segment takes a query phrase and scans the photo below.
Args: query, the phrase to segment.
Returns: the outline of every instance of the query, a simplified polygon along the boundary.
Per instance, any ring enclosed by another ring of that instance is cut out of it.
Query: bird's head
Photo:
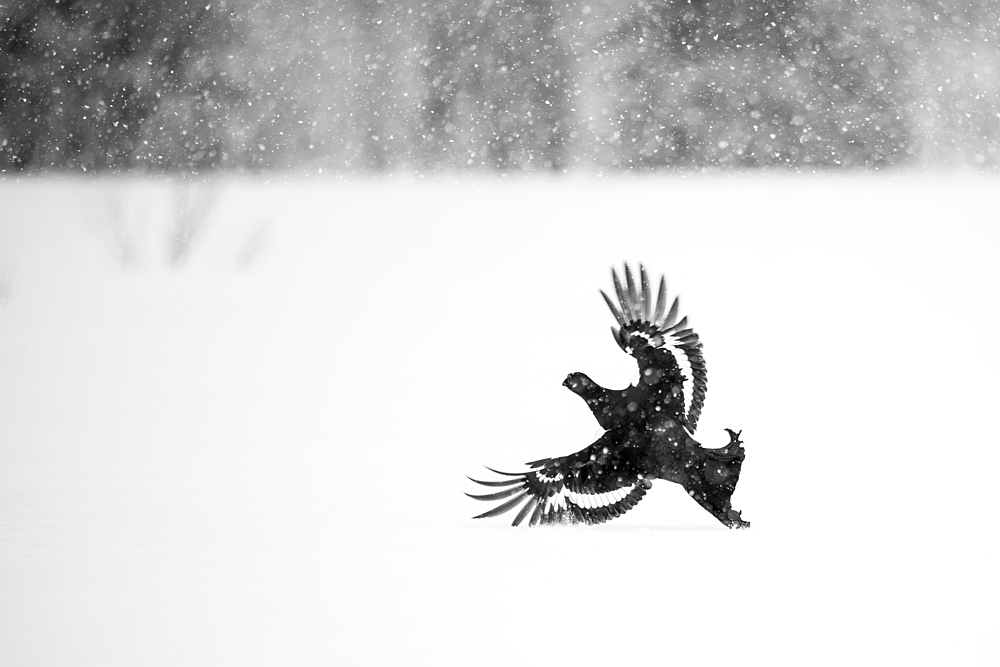
[[[596,385],[588,376],[582,373],[570,373],[563,382],[563,386],[567,387],[575,393],[581,396],[593,390]]]

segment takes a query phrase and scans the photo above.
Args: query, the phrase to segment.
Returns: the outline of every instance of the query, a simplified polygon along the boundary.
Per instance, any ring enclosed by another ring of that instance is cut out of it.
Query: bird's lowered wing
[[[699,337],[688,325],[686,316],[678,320],[679,298],[675,297],[668,309],[668,302],[665,278],[661,277],[656,297],[652,295],[646,269],[640,264],[638,285],[627,263],[624,270],[625,280],[624,286],[613,268],[612,273],[618,304],[614,302],[605,292],[601,293],[617,321],[619,327],[612,327],[613,334],[620,347],[638,360],[641,378],[652,378],[674,384],[673,391],[660,392],[667,402],[678,396],[683,397],[683,404],[676,406],[686,428],[693,434],[703,407],[707,390],[707,370]]]
[[[492,517],[518,509],[512,525],[517,526],[527,519],[529,524],[574,523],[597,524],[611,520],[632,508],[643,496],[650,486],[648,465],[643,453],[645,448],[629,446],[628,439],[636,435],[618,430],[608,432],[587,448],[566,457],[540,460],[527,464],[531,470],[523,473],[507,473],[490,470],[509,479],[494,481],[471,480],[484,486],[502,488],[494,493],[478,495],[466,494],[478,500],[504,502],[475,518]]]

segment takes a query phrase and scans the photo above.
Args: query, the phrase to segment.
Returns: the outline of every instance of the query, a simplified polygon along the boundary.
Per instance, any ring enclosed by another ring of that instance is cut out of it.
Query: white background
[[[1000,184],[990,178],[913,175],[889,177],[735,177],[594,179],[218,181],[183,262],[169,261],[178,197],[189,191],[167,181],[27,179],[0,183],[0,665],[623,664],[996,664],[999,655],[995,529],[998,269]],[[604,526],[510,529],[511,516],[472,522],[488,506],[464,497],[486,464],[504,470],[585,447],[600,433],[582,400],[559,385],[569,371],[583,371],[605,386],[624,387],[636,369],[610,338],[611,316],[596,290],[610,288],[609,267],[628,258],[664,274],[705,345],[710,387],[697,438],[711,448],[728,442],[723,427],[742,429],[747,456],[734,504],[754,527],[729,532],[670,483],[660,481],[628,515]]]

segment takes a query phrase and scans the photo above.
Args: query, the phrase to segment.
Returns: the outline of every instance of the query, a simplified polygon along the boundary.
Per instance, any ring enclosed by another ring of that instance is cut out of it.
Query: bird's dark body
[[[691,437],[705,398],[706,372],[699,339],[687,325],[686,317],[677,323],[677,299],[667,315],[665,282],[661,280],[654,311],[645,270],[640,266],[640,286],[636,285],[629,267],[625,268],[627,291],[612,273],[621,309],[603,295],[621,327],[612,330],[617,343],[638,360],[639,382],[622,390],[605,389],[582,373],[572,373],[563,383],[586,402],[605,433],[593,444],[570,456],[531,462],[527,473],[497,473],[513,479],[478,483],[492,487],[504,487],[504,491],[472,497],[482,500],[509,500],[476,518],[498,515],[522,505],[513,522],[516,526],[530,516],[529,524],[565,522],[602,523],[627,511],[645,494],[654,478],[681,484],[692,498],[728,527],[750,527],[731,506],[730,500],[740,475],[744,452],[738,433],[729,430],[730,444],[720,449],[705,449]],[[689,362],[691,377],[686,379],[674,353],[683,354]],[[690,380],[691,396],[685,400],[684,380]]]

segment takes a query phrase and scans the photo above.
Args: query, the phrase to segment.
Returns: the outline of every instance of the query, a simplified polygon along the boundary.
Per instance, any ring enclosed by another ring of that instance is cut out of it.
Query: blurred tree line
[[[288,168],[339,170],[507,170],[801,167],[867,167],[941,163],[995,166],[1000,160],[1000,3],[990,0],[586,0],[571,3],[537,0],[0,0],[0,171],[55,169],[204,171]]]

